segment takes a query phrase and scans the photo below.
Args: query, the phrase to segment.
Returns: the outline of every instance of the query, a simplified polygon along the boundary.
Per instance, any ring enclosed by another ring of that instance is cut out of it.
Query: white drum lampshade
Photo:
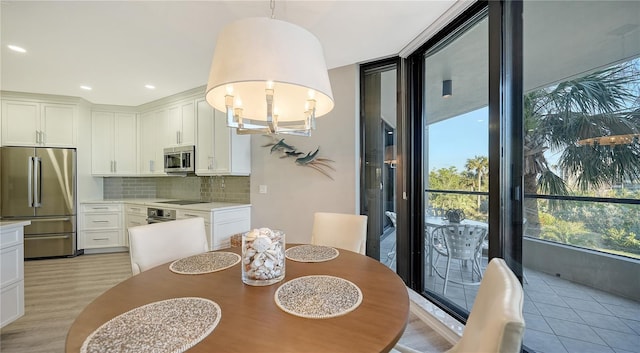
[[[308,136],[315,127],[315,118],[327,114],[334,106],[332,92],[322,48],[317,38],[305,29],[287,22],[268,18],[245,18],[234,22],[225,27],[218,37],[206,91],[206,100],[211,106],[226,113],[228,126],[237,128],[239,133],[284,133]]]

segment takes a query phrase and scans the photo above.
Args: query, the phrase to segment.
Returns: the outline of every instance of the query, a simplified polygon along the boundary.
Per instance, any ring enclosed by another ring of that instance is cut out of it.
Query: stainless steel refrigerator
[[[76,254],[76,209],[76,149],[25,147],[1,147],[0,152],[0,219],[5,220],[31,220],[31,225],[25,227],[24,252],[25,258],[35,258],[61,256],[71,256]]]

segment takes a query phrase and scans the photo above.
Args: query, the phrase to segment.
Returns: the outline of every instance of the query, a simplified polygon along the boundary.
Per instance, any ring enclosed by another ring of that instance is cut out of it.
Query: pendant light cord
[[[275,9],[275,0],[270,0],[271,17],[271,19],[275,19],[275,13],[274,15]]]

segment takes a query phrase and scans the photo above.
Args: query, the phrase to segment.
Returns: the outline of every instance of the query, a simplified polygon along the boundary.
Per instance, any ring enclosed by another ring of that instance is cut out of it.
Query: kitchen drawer
[[[131,227],[139,226],[148,224],[147,223],[147,216],[127,214],[125,218],[126,218],[126,227],[127,229]]]
[[[120,237],[121,231],[117,230],[113,230],[111,231],[89,231],[85,232],[85,248],[109,247],[121,246]]]
[[[239,208],[216,210],[213,213],[213,223],[234,221],[250,219],[251,218],[250,209],[249,207],[242,207],[244,208]]]
[[[23,280],[24,276],[24,268],[23,264],[24,260],[24,255],[23,253],[24,249],[22,244],[20,244],[15,246],[4,248],[0,251],[0,287],[3,288],[13,283]]]
[[[84,215],[83,220],[83,230],[109,229],[118,228],[120,227],[119,219],[120,221],[120,215],[111,213],[89,213]]]
[[[206,223],[210,223],[211,217],[211,213],[209,212],[196,211],[186,210],[182,210],[178,209],[176,214],[176,218],[178,219],[182,219],[195,217],[199,217],[204,218],[205,222]]]
[[[125,213],[129,215],[141,215],[146,217],[147,215],[147,207],[143,205],[135,204],[125,204]]]
[[[0,291],[0,308],[3,308],[0,311],[0,328],[14,321],[24,315],[24,281],[23,280],[3,288]]]
[[[98,213],[113,212],[121,212],[122,208],[121,209],[121,204],[113,203],[107,203],[103,204],[83,204],[82,207],[82,211],[85,213],[95,213],[100,212]]]
[[[0,248],[4,248],[10,246],[12,246],[23,243],[23,229],[25,229],[21,226],[19,227],[15,227],[11,228],[7,227],[3,228],[0,234]]]

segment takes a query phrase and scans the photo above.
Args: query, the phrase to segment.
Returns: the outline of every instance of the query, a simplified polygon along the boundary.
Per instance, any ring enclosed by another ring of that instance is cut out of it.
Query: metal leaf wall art
[[[309,167],[319,172],[333,180],[331,172],[336,170],[331,164],[336,162],[328,158],[318,157],[320,146],[315,151],[306,153],[298,151],[295,147],[284,142],[284,138],[280,139],[272,136],[264,136],[272,140],[261,147],[270,147],[270,153],[279,153],[281,159],[288,158],[294,158],[295,164],[299,166]]]

